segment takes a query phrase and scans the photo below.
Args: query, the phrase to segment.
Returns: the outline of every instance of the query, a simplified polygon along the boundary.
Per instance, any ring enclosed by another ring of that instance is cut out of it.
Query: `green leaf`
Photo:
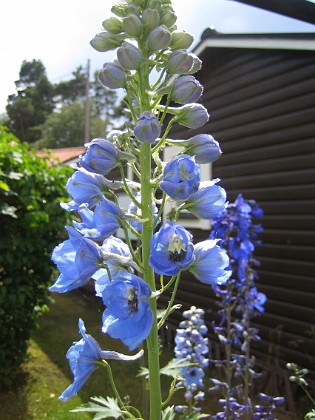
[[[181,371],[183,368],[191,365],[191,363],[184,359],[180,360],[173,358],[167,365],[162,368],[161,367],[160,373],[174,378],[182,378],[181,375]]]
[[[94,418],[98,420],[104,419],[111,418],[119,419],[124,413],[120,408],[116,399],[109,397],[104,398],[102,397],[93,397],[90,402],[86,404],[71,411],[72,412],[90,412],[97,413]]]
[[[312,409],[310,412],[305,415],[304,419],[307,420],[314,420],[315,418],[315,409]]]
[[[175,415],[174,406],[170,406],[168,407],[162,411],[162,415],[161,420],[171,420],[175,419]]]
[[[6,183],[0,180],[0,189],[4,191],[9,191],[10,189],[9,185]]]
[[[148,368],[144,367],[140,367],[140,370],[138,374],[137,373],[137,377],[139,377],[144,376],[146,380],[147,379],[149,378],[149,372]]]

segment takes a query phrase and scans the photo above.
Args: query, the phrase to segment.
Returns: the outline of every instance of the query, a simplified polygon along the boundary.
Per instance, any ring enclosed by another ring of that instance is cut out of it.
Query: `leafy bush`
[[[22,143],[2,126],[0,126],[0,224],[1,228],[0,243],[0,386],[9,386],[13,384],[21,364],[26,358],[27,342],[39,316],[47,309],[48,297],[47,287],[51,281],[53,267],[50,263],[50,255],[52,250],[60,240],[60,236],[63,232],[67,217],[57,204],[66,196],[65,183],[71,172],[71,168],[53,166],[50,157],[44,159],[36,156],[35,151],[30,149],[26,143]]]

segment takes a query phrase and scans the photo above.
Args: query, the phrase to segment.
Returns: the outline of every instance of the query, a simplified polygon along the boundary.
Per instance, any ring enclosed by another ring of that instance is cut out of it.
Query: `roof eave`
[[[255,49],[278,50],[288,50],[315,51],[315,33],[295,34],[222,34],[210,29],[206,29],[202,35],[201,40],[194,48],[193,51],[197,56],[207,48],[232,48]]]

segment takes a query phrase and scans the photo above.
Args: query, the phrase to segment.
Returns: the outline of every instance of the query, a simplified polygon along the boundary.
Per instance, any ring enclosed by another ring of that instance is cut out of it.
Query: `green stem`
[[[154,219],[152,213],[152,187],[150,182],[151,168],[151,149],[150,144],[142,143],[140,151],[141,175],[141,193],[142,215],[144,219],[148,218],[148,221],[144,222],[142,228],[142,260],[144,280],[148,283],[151,288],[152,292],[156,291],[154,271],[149,265],[150,251],[150,242],[153,233]],[[150,420],[161,420],[161,407],[162,403],[161,398],[159,355],[158,333],[157,322],[157,304],[156,299],[150,299],[150,304],[153,315],[153,323],[152,328],[147,340],[148,353],[149,375],[150,407]]]
[[[107,369],[108,374],[110,383],[113,390],[115,396],[120,406],[124,412],[124,414],[127,414],[128,418],[134,419],[135,418],[127,409],[124,403],[121,398],[116,386],[114,380],[110,365],[108,364],[106,360],[102,360],[102,363]]]
[[[159,330],[164,323],[171,311],[174,302],[178,287],[181,274],[181,270],[177,275],[171,297],[170,302],[169,300],[168,306],[162,318],[159,322],[158,325]]]
[[[131,200],[136,206],[136,207],[141,208],[141,203],[138,202],[135,198],[135,197],[130,190],[128,184],[127,184],[123,168],[121,164],[118,165],[120,172],[120,174],[122,178],[124,186],[125,191]]]

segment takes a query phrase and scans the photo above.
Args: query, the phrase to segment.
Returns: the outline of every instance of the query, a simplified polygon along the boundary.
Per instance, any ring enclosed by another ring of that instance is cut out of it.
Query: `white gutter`
[[[315,51],[315,41],[307,39],[282,39],[262,38],[260,37],[256,39],[254,35],[252,38],[236,38],[234,39],[230,37],[229,38],[219,37],[207,38],[204,40],[197,46],[192,50],[197,56],[207,48],[233,48],[256,49],[267,49],[271,50],[275,49],[288,50],[302,50]]]

